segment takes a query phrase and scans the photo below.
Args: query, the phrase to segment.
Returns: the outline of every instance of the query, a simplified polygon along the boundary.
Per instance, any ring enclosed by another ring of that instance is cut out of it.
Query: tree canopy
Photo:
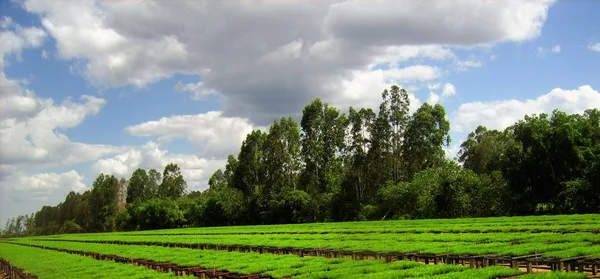
[[[187,184],[178,165],[173,163],[166,165],[162,172],[137,168],[127,180],[101,173],[94,182],[91,189],[82,193],[69,192],[62,203],[55,206],[43,206],[38,212],[9,219],[3,232],[4,236],[169,228],[175,227],[364,220],[467,217],[600,212],[600,110],[588,109],[582,114],[570,114],[556,110],[551,114],[528,115],[502,131],[479,126],[461,143],[456,162],[447,158],[444,150],[450,143],[450,126],[444,106],[424,104],[411,114],[408,93],[397,85],[382,92],[382,101],[377,112],[369,108],[348,108],[347,113],[316,98],[305,107],[298,123],[291,117],[276,119],[266,132],[257,129],[247,135],[236,155],[229,155],[225,166],[210,176],[207,190],[188,192]]]

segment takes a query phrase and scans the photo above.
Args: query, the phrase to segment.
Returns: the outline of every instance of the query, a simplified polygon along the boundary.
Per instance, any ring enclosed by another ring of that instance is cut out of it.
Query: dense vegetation
[[[185,244],[211,244],[231,246],[240,246],[316,249],[328,249],[359,252],[365,251],[378,252],[412,253],[442,255],[486,255],[519,256],[536,254],[545,258],[556,258],[565,259],[580,256],[592,259],[600,259],[600,214],[595,214],[575,215],[480,218],[410,220],[357,222],[339,222],[320,224],[300,224],[257,226],[238,226],[160,230],[137,232],[122,232],[79,234],[64,234],[46,237],[40,236],[21,238],[22,241],[55,245],[44,240],[55,241],[113,242],[141,245],[154,245],[158,243]]]
[[[488,278],[522,274],[519,270],[494,266],[476,270],[462,265],[425,265],[410,261],[398,261],[387,263],[380,260],[371,260],[355,261],[347,259],[331,259],[319,257],[300,257],[293,255],[281,255],[231,252],[224,251],[196,250],[191,249],[141,246],[128,246],[105,244],[91,244],[60,242],[35,242],[46,247],[66,248],[72,250],[95,252],[105,254],[115,255],[127,258],[140,258],[163,262],[168,262],[184,266],[195,266],[229,271],[244,274],[264,274],[279,278],[291,277],[296,278],[405,278],[416,277],[443,278]],[[36,248],[18,247],[17,251],[10,250],[17,254],[23,253],[19,249],[46,251]],[[7,246],[11,249],[13,245],[0,243],[0,247]],[[134,266],[123,265],[133,270]],[[23,261],[24,266],[30,264]],[[51,253],[62,254],[58,252],[48,252]]]
[[[85,278],[183,278],[177,277],[173,274],[161,273],[147,269],[142,266],[136,266],[106,261],[99,261],[92,258],[36,248],[24,247],[6,243],[0,243],[0,257],[4,258],[14,265],[25,270],[28,274],[32,274],[44,279]]]
[[[72,192],[58,206],[45,206],[37,213],[12,219],[5,226],[4,235],[35,235],[59,233],[154,229],[193,226],[293,223],[336,221],[467,217],[600,212],[600,110],[591,108],[581,115],[555,111],[550,115],[543,114],[528,116],[502,131],[490,130],[480,126],[462,144],[456,162],[446,159],[444,148],[448,146],[450,125],[443,106],[424,104],[410,115],[408,93],[404,89],[394,86],[382,94],[382,102],[377,113],[371,109],[350,107],[347,114],[317,99],[305,107],[299,124],[290,117],[274,121],[267,132],[256,130],[247,135],[237,156],[230,155],[225,169],[216,171],[208,181],[209,189],[202,192],[189,192],[178,165],[170,164],[162,171],[138,169],[126,180],[102,174],[94,181],[92,189],[81,194]]]

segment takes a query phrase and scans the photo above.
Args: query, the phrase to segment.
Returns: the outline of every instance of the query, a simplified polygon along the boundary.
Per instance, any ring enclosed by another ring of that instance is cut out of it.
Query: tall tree
[[[163,178],[162,182],[159,187],[159,195],[162,197],[176,199],[183,196],[186,193],[187,185],[186,181],[184,179],[180,169],[178,165],[173,163],[169,163],[165,168],[163,172]]]
[[[375,118],[375,113],[370,109],[362,109],[357,112],[354,108],[351,107],[349,113],[349,118],[351,129],[351,142],[346,146],[349,152],[350,160],[348,176],[355,182],[354,191],[356,195],[356,200],[360,202],[364,201],[365,191],[368,183],[367,178],[369,164],[367,156],[370,144],[368,132],[368,128]]]
[[[492,172],[500,169],[500,162],[504,149],[505,138],[503,137],[502,133],[496,130],[487,130],[487,128],[483,126],[478,126],[475,131],[470,133],[465,141],[461,145],[458,155],[458,161],[463,163],[464,167],[470,169],[479,174]]]
[[[382,101],[379,107],[379,111],[377,117],[369,126],[370,142],[370,147],[367,154],[368,158],[368,178],[369,184],[366,189],[365,195],[370,199],[374,198],[378,192],[381,186],[393,178],[392,163],[392,127],[390,121],[391,112],[390,111],[390,93],[386,88],[382,93]]]
[[[347,119],[345,115],[340,113],[338,109],[322,103],[320,99],[316,99],[304,108],[301,121],[302,139],[302,150],[301,152],[305,167],[300,176],[300,184],[303,190],[305,189],[309,195],[317,200],[316,202],[319,206],[317,216],[318,220],[324,220],[330,218],[328,211],[335,195],[340,191],[343,170],[342,165],[342,159],[339,155],[343,152]]]
[[[392,167],[392,181],[397,182],[401,180],[402,176],[401,151],[406,128],[410,119],[409,111],[410,105],[409,97],[406,90],[395,85],[391,87],[389,102],[389,120],[391,125],[391,129]]]
[[[444,107],[438,104],[434,106],[425,103],[414,113],[407,127],[402,148],[402,154],[407,176],[407,179],[411,179],[419,171],[429,168],[439,166],[445,161],[445,154],[444,147],[449,145],[450,139],[449,134],[450,125],[448,121],[445,117],[445,111]]]
[[[94,182],[89,201],[89,210],[92,216],[91,225],[91,229],[95,231],[114,231],[116,228],[116,215],[118,211],[119,180],[115,177],[111,175],[100,174]]]
[[[297,177],[299,173],[301,160],[300,155],[301,144],[300,139],[300,131],[297,123],[290,117],[286,118],[282,118],[279,122],[274,122],[271,126],[265,142],[263,154],[264,158],[263,164],[265,168],[265,183],[271,193],[267,194],[271,197],[275,197],[276,193],[284,191],[296,190],[297,182]]]
[[[150,199],[152,196],[151,190],[149,188],[150,181],[145,169],[139,168],[134,171],[131,177],[127,188],[127,192],[126,203],[129,204]]]
[[[251,195],[257,190],[255,189],[264,183],[264,170],[262,166],[263,156],[263,146],[266,139],[266,133],[259,130],[255,130],[248,134],[243,142],[238,156],[237,167],[234,171],[233,183],[233,187],[238,189],[247,196]]]
[[[160,186],[162,180],[162,176],[160,172],[154,169],[150,169],[148,172],[148,184],[145,188],[145,192],[147,193],[148,197],[154,197],[159,195],[159,184]]]

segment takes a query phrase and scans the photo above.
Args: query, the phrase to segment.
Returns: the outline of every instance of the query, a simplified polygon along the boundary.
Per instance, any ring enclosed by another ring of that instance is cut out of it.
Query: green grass
[[[0,243],[0,256],[11,262],[11,264],[23,269],[31,274],[37,275],[39,279],[68,278],[89,279],[102,278],[174,278],[174,274],[161,273],[141,267],[107,261],[100,261],[87,257],[59,252],[29,247],[24,247],[6,243]]]

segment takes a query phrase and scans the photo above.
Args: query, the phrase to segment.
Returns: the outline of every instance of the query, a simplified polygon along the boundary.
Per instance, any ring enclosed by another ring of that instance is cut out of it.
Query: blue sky
[[[303,106],[317,96],[346,112],[349,106],[377,108],[380,91],[395,83],[410,90],[413,109],[424,102],[438,102],[445,106],[452,128],[448,156],[452,158],[465,135],[480,124],[501,130],[529,113],[550,112],[556,108],[573,113],[600,106],[600,33],[599,0],[553,1],[548,0],[483,2],[476,0],[459,2],[417,1],[301,1],[242,1],[230,3],[195,1],[178,1],[173,4],[162,1],[101,1],[73,2],[27,0],[0,2],[2,75],[0,82],[0,132],[1,138],[0,162],[1,222],[17,214],[33,212],[44,204],[57,204],[70,190],[85,191],[100,171],[127,178],[138,167],[162,169],[167,162],[178,162],[191,189],[204,190],[208,177],[218,168],[223,167],[227,154],[236,154],[243,137],[253,129],[266,127],[275,118],[290,115],[297,117]]]

